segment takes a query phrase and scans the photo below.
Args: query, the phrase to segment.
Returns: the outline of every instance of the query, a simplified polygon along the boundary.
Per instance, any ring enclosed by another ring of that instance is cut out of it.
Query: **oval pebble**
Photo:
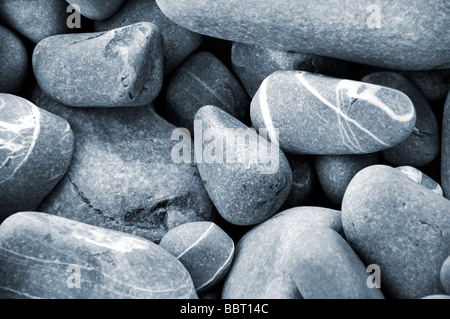
[[[442,196],[443,196],[443,191],[440,185],[435,181],[427,175],[422,172],[416,168],[411,166],[401,166],[395,168],[410,178],[421,185],[425,187]]]
[[[440,270],[440,280],[443,287],[446,293],[450,295],[450,255],[445,261],[442,266]]]
[[[98,0],[66,0],[69,4],[77,5],[80,9],[80,13],[84,16],[90,19],[95,20],[104,20],[112,16],[121,6],[124,0],[110,0],[106,1]]]
[[[161,239],[160,246],[168,251],[180,261],[186,268],[192,277],[197,293],[206,291],[215,285],[224,278],[230,268],[234,253],[234,242],[222,229],[212,222],[191,222],[179,226],[172,229]]]

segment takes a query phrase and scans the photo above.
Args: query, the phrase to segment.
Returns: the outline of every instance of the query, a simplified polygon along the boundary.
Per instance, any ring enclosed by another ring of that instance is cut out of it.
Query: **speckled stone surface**
[[[360,171],[351,181],[344,196],[342,207],[342,222],[346,238],[365,264],[378,264],[381,272],[381,286],[385,295],[390,298],[420,298],[428,295],[445,293],[438,277],[444,260],[450,255],[450,201],[415,182],[394,168],[383,165],[374,165]]]
[[[340,206],[347,187],[351,180],[358,172],[364,168],[378,163],[378,153],[372,153],[368,154],[344,155],[320,155],[315,157],[315,166],[318,179],[323,190],[328,199],[334,204]]]
[[[21,212],[11,216],[0,225],[0,298],[85,299],[121,299],[136,298],[143,299],[176,298],[197,298],[192,280],[188,272],[178,260],[152,242],[130,235],[78,222],[52,215],[34,212]]]
[[[450,255],[445,261],[442,266],[440,272],[440,280],[442,285],[444,289],[447,294],[450,294]]]
[[[305,206],[290,209],[279,213],[263,223],[251,229],[237,244],[233,264],[225,280],[222,298],[229,299],[239,299],[243,298],[254,299],[287,299],[302,298],[296,280],[299,270],[297,262],[300,258],[301,252],[299,248],[300,239],[305,239],[301,232],[319,227],[326,227],[342,233],[341,216],[339,211],[318,207],[311,207]]]
[[[418,169],[414,167],[410,166],[398,166],[400,167],[396,167],[396,169],[403,173],[414,181],[423,186],[442,196],[443,196],[443,191],[440,185],[434,180],[427,175],[422,172]]]
[[[382,156],[390,163],[394,165],[407,165],[416,167],[420,167],[429,164],[437,157],[440,147],[440,136],[438,123],[434,113],[424,96],[420,92],[417,87],[406,78],[399,74],[391,72],[381,72],[369,74],[360,81],[373,84],[380,85],[396,89],[406,94],[410,99],[414,105],[416,112],[416,123],[412,133],[408,138],[401,143],[391,148],[382,151]]]
[[[234,41],[255,44],[266,47],[302,52],[334,57],[340,59],[398,69],[413,70],[425,70],[445,67],[449,67],[450,59],[448,52],[450,48],[450,40],[447,31],[450,20],[450,5],[447,0],[436,0],[431,7],[427,1],[415,1],[414,6],[407,3],[393,3],[389,0],[350,2],[346,0],[328,1],[319,1],[291,0],[287,1],[229,0],[208,1],[202,0],[156,0],[159,7],[169,18],[184,27],[202,34]]]
[[[152,102],[160,92],[163,80],[163,45],[161,33],[156,25],[146,22],[142,22],[105,32],[59,35],[49,37],[38,43],[34,50],[32,59],[33,69],[38,83],[43,90],[54,99],[66,105],[73,106],[141,106]]]
[[[194,222],[181,225],[169,231],[162,239],[160,243],[160,247],[164,248],[177,258],[185,267],[191,276],[198,293],[203,292],[211,288],[224,278],[230,268],[234,253],[234,241],[220,227],[211,222]]]
[[[255,128],[279,129],[279,144],[282,150],[288,153],[296,154],[332,155],[373,153],[396,145],[406,139],[412,132],[416,119],[414,106],[409,98],[402,92],[389,88],[361,82],[334,78],[301,71],[276,71],[264,80],[251,102],[251,121]]]
[[[165,105],[165,116],[169,121],[177,126],[186,128],[194,135],[193,125],[196,112],[205,105],[213,105],[218,107],[232,115],[240,121],[248,121],[250,105],[250,100],[242,86],[231,72],[218,58],[208,51],[200,51],[191,55],[174,73],[169,83],[166,94]]]
[[[37,87],[33,93],[32,101],[68,120],[73,130],[75,138],[75,149],[72,163],[66,175],[54,190],[39,207],[39,211],[58,215],[86,223],[130,233],[157,242],[162,238],[167,231],[183,223],[211,219],[212,204],[204,188],[195,164],[175,164],[171,157],[171,151],[175,144],[170,138],[175,127],[156,114],[151,105],[137,108],[71,108],[58,103],[44,95]]]
[[[232,67],[242,83],[250,97],[253,97],[264,79],[272,73],[279,70],[298,70],[344,78],[350,77],[348,62],[311,54],[273,49],[239,42],[234,42],[232,45],[231,55]]]
[[[449,91],[444,107],[442,123],[441,152],[441,163],[440,167],[441,171],[441,185],[443,189],[445,198],[450,199],[450,91]]]
[[[100,0],[65,0],[70,4],[74,4],[80,6],[80,13],[84,16],[90,19],[95,20],[104,20],[110,17],[115,14],[125,0],[106,0],[108,1]]]
[[[0,93],[0,218],[0,222],[11,214],[24,210],[35,210],[40,203],[63,177],[71,161],[74,144],[74,137],[70,126],[66,120],[42,109],[22,98],[14,95]]]
[[[0,3],[0,19],[4,25],[8,26],[26,37],[36,43],[47,37],[58,34],[73,32],[73,30],[67,27],[66,21],[68,17],[66,10],[68,5],[67,2],[60,0],[2,0]]]
[[[286,199],[292,187],[292,172],[288,161],[283,153],[276,144],[269,142],[251,129],[218,107],[208,105],[201,108],[195,116],[201,137],[196,136],[197,147],[195,153],[196,162],[207,192],[221,216],[231,224],[240,225],[250,225],[259,223],[267,219],[277,212]]]
[[[435,70],[421,71],[405,71],[401,73],[406,77],[418,87],[423,95],[430,101],[445,100],[447,94],[450,90],[450,68],[448,69]]]
[[[24,82],[26,78],[28,70],[28,62],[29,62],[27,50],[23,42],[15,32],[5,27],[0,25],[0,93],[19,94],[24,85]]]
[[[131,24],[144,21],[153,23],[158,26],[163,36],[164,56],[164,73],[167,74],[171,72],[191,53],[202,43],[202,36],[186,29],[173,22],[162,13],[154,0],[127,0],[116,14],[108,20],[95,22],[95,31],[105,31]]]

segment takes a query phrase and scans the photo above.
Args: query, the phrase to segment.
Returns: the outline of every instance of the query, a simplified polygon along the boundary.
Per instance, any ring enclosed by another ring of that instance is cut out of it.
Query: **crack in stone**
[[[434,134],[421,130],[415,126],[413,129],[413,134],[419,136],[426,135],[431,136]]]
[[[422,220],[419,220],[420,224],[425,225],[431,227],[434,231],[439,233],[441,237],[443,237],[443,233],[441,229],[436,225],[434,225]]]

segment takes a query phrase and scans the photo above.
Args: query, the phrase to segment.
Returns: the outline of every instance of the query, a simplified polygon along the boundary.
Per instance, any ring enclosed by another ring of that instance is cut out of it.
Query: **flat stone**
[[[281,149],[287,153],[298,154],[331,155],[360,154],[372,153],[395,146],[406,139],[412,132],[416,119],[414,106],[409,98],[403,93],[397,90],[367,83],[329,77],[302,71],[276,71],[264,80],[251,102],[251,119],[253,126],[258,129],[267,128],[269,132],[275,129],[279,131],[279,144]]]
[[[416,112],[416,123],[412,133],[408,138],[399,144],[391,148],[382,151],[382,156],[390,163],[397,166],[409,166],[420,167],[431,163],[438,155],[440,148],[440,136],[438,123],[434,113],[427,101],[415,85],[402,75],[391,72],[380,72],[370,74],[364,77],[361,81],[373,84],[380,85],[396,89],[406,94],[410,99],[414,105]]]
[[[128,299],[197,298],[192,280],[188,272],[178,260],[157,245],[141,238],[47,214],[34,212],[21,212],[11,216],[0,225],[0,298],[81,299]]]
[[[441,163],[440,167],[441,171],[441,185],[443,189],[445,198],[450,199],[450,91],[449,91],[444,107],[442,123],[442,127],[441,150]]]
[[[187,222],[209,220],[211,217],[212,205],[194,164],[186,163],[176,164],[171,156],[171,152],[176,143],[170,139],[175,127],[156,114],[152,105],[136,108],[73,108],[62,105],[45,95],[40,89],[33,90],[32,100],[46,109],[58,114],[69,122],[73,130],[75,138],[75,148],[73,161],[66,175],[54,190],[39,206],[39,211],[46,212],[82,222],[129,233],[157,242],[161,239],[168,230]]]
[[[331,58],[319,56],[318,55],[298,52],[273,49],[239,42],[234,42],[232,45],[231,57],[232,67],[242,83],[250,97],[253,97],[264,79],[272,73],[281,70],[298,70],[327,75],[342,78],[350,78],[348,62]]]
[[[163,78],[163,46],[161,34],[157,26],[146,21],[105,32],[59,35],[49,37],[38,43],[34,50],[32,59],[33,69],[38,83],[44,92],[56,100],[66,105],[73,106],[101,106],[105,107],[118,106],[141,106],[152,102],[161,90]]]
[[[419,184],[425,187],[442,196],[443,196],[443,191],[441,187],[437,182],[427,175],[423,173],[423,172],[416,168],[411,166],[401,166],[395,168]]]
[[[35,43],[37,43],[47,37],[58,34],[73,32],[67,25],[68,14],[66,12],[68,5],[65,1],[57,0],[2,0],[0,4],[0,19],[3,24],[13,29]]]
[[[114,15],[120,7],[125,0],[110,0],[106,1],[100,0],[65,0],[70,4],[74,4],[79,6],[81,14],[86,17],[93,20],[104,20]]]
[[[71,162],[74,145],[74,137],[70,126],[66,120],[54,114],[48,112],[23,98],[13,95],[0,93],[0,218],[0,222],[13,213],[24,210],[35,210],[39,204],[50,192],[62,178]]]
[[[16,33],[9,29],[0,25],[0,75],[1,73],[0,82],[0,93],[18,94],[23,89],[27,75],[29,62],[27,50],[21,38]]]
[[[440,280],[443,287],[446,293],[450,295],[450,256],[449,256],[442,265],[442,266],[440,270]]]
[[[450,5],[447,0],[437,0],[431,7],[427,1],[417,1],[413,5],[405,3],[393,3],[389,0],[380,0],[375,3],[369,0],[354,2],[342,0],[334,1],[332,5],[328,2],[310,2],[302,0],[261,2],[257,0],[220,0],[216,1],[166,0],[156,0],[158,5],[164,14],[176,23],[195,32],[232,41],[254,44],[264,47],[309,53],[362,63],[396,69],[413,70],[425,70],[450,67],[450,58],[448,54],[450,43],[447,32],[450,13]]]
[[[329,200],[334,204],[340,207],[343,197],[348,185],[353,177],[361,170],[364,168],[378,163],[378,153],[372,153],[370,154],[342,155],[319,155],[315,157],[315,165],[317,176],[323,191]]]
[[[176,227],[168,232],[162,239],[159,245],[177,258],[185,267],[191,276],[196,288],[197,293],[203,292],[213,287],[224,278],[230,268],[234,253],[234,241],[222,229],[212,222],[191,222]]]
[[[263,137],[218,107],[208,105],[201,108],[195,116],[196,125],[201,136],[196,136],[195,140],[196,146],[195,156],[198,168],[206,189],[210,197],[221,216],[231,224],[240,225],[251,225],[259,223],[267,219],[277,212],[287,198],[292,186],[292,172],[287,159],[277,145],[268,141]]]
[[[173,22],[162,13],[154,0],[127,0],[116,14],[108,20],[100,21],[96,21],[95,26],[95,31],[106,31],[131,24],[145,21],[150,22],[158,26],[163,36],[164,62],[164,73],[167,74],[171,72],[191,53],[202,43],[202,35],[190,31]]]
[[[385,295],[391,298],[420,298],[428,295],[445,293],[438,277],[444,260],[450,255],[450,201],[414,181],[399,171],[391,167],[383,165],[373,165],[362,170],[351,181],[344,196],[342,206],[342,222],[346,237],[355,251],[366,264],[376,264],[380,267],[381,275],[381,286]]]
[[[177,126],[187,128],[194,135],[194,118],[197,111],[205,105],[213,105],[218,107],[232,115],[240,121],[248,121],[249,117],[250,101],[245,91],[230,70],[216,57],[212,54],[206,51],[200,51],[191,55],[174,73],[168,85],[165,102],[165,116],[169,121]]]

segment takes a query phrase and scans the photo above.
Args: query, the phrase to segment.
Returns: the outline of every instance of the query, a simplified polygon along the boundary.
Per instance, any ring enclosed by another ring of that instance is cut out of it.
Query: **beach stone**
[[[158,5],[163,13],[176,23],[195,32],[228,40],[259,45],[263,47],[309,53],[389,68],[409,70],[425,70],[449,67],[450,59],[448,52],[450,48],[450,39],[446,31],[449,24],[450,4],[445,0],[439,0],[430,7],[427,1],[417,1],[413,5],[405,3],[393,3],[389,0],[380,0],[375,3],[370,0],[354,2],[343,0],[334,1],[332,5],[327,1],[311,2],[300,0],[263,2],[256,0],[220,0],[216,1],[164,0],[156,0]]]
[[[44,92],[56,100],[66,105],[73,106],[141,106],[152,102],[161,90],[163,78],[163,49],[162,38],[157,26],[146,21],[105,32],[59,35],[49,37],[38,43],[34,50],[32,59],[33,69],[38,83]]]
[[[51,299],[126,299],[197,298],[192,280],[188,272],[178,260],[157,245],[141,238],[48,214],[33,212],[20,212],[11,216],[0,225],[0,297],[11,299],[34,298]]]
[[[0,19],[3,24],[13,29],[35,43],[37,43],[47,37],[54,35],[72,32],[75,32],[67,26],[67,19],[69,16],[67,12],[68,5],[65,1],[57,0],[2,0],[0,3]]]
[[[201,108],[195,116],[196,131],[203,133],[195,137],[195,157],[199,172],[209,196],[220,214],[227,222],[237,225],[251,225],[259,223],[267,219],[277,212],[287,198],[292,186],[292,172],[287,159],[277,145],[268,141],[262,136],[242,123],[226,112],[215,106],[208,105]]]
[[[440,272],[440,280],[444,289],[447,294],[450,294],[450,255],[445,261],[442,266]]]
[[[187,163],[174,163],[170,153],[176,142],[169,140],[175,127],[156,114],[152,105],[136,108],[73,108],[62,105],[44,94],[38,87],[34,89],[31,100],[66,119],[72,127],[75,138],[75,149],[72,162],[65,176],[58,185],[41,204],[37,210],[94,225],[133,234],[158,243],[167,231],[186,222],[210,220],[212,212],[212,205],[200,178],[195,164]]]
[[[162,13],[154,0],[127,0],[116,14],[107,20],[95,22],[95,31],[105,31],[131,24],[145,21],[150,22],[158,26],[163,37],[164,61],[164,73],[167,74],[171,72],[191,53],[202,43],[202,35],[190,31],[173,22]]]
[[[209,52],[205,51],[199,51],[190,56],[175,72],[168,85],[165,102],[165,116],[170,122],[179,127],[185,127],[194,135],[194,120],[196,112],[205,105],[214,105],[229,113],[237,119],[241,121],[248,121],[249,117],[250,101],[245,91],[235,77],[219,59]]]
[[[444,107],[442,123],[442,127],[441,150],[441,161],[440,165],[441,171],[441,185],[443,189],[445,198],[450,199],[450,91],[449,91]]]
[[[450,299],[450,295],[429,295],[431,296],[427,296],[420,298],[423,299]]]
[[[351,180],[358,172],[364,168],[378,163],[378,153],[372,153],[370,154],[342,155],[319,155],[315,157],[315,166],[319,182],[327,198],[334,204],[338,206],[342,205],[342,200],[347,187]]]
[[[380,267],[381,275],[381,286],[386,297],[403,299],[412,298],[419,298],[428,295],[445,293],[438,277],[443,261],[450,255],[450,201],[414,181],[398,170],[384,165],[373,165],[362,170],[352,179],[344,195],[342,206],[342,222],[347,240],[365,264],[375,264]]]
[[[0,25],[0,93],[18,94],[23,89],[27,75],[28,69],[28,62],[29,62],[27,50],[21,38],[15,34],[12,30]]]
[[[419,184],[425,187],[442,196],[443,196],[443,191],[441,187],[437,182],[427,175],[422,172],[418,169],[414,167],[410,166],[401,166],[395,168]]]
[[[368,289],[366,282],[368,275],[364,266],[342,237],[338,233],[342,231],[340,216],[340,212],[329,208],[303,206],[283,211],[261,224],[251,229],[237,244],[233,264],[225,280],[222,299],[285,299],[308,298],[381,298],[382,296],[378,289]]]
[[[306,53],[273,49],[239,42],[234,42],[232,45],[231,57],[233,70],[237,75],[245,88],[249,96],[253,97],[264,79],[272,73],[281,70],[298,70],[327,75],[342,78],[348,78],[350,73],[348,65],[348,62]]]
[[[214,286],[225,277],[231,265],[234,253],[234,241],[222,229],[212,222],[192,222],[178,226],[171,230],[161,239],[160,246],[165,249],[177,258],[183,264],[190,274],[196,288],[197,293],[206,291]]]
[[[382,151],[382,156],[390,163],[394,165],[421,167],[430,163],[437,157],[440,147],[440,135],[438,123],[434,113],[426,99],[420,92],[417,87],[406,78],[398,73],[390,72],[379,72],[370,74],[364,77],[361,81],[373,84],[380,85],[396,89],[406,94],[410,99],[414,105],[416,113],[416,123],[412,133],[408,138],[399,144],[391,148]]]
[[[415,86],[419,88],[422,94],[430,101],[438,101],[445,100],[447,94],[450,90],[450,69],[443,69],[439,70],[415,71],[403,71],[402,74],[410,80]]]
[[[93,20],[104,20],[114,15],[120,7],[125,0],[110,0],[106,1],[96,0],[65,0],[70,4],[79,6],[81,14],[86,17]]]
[[[253,126],[258,129],[267,128],[270,132],[275,129],[279,131],[279,145],[282,150],[290,154],[336,155],[373,153],[396,145],[405,140],[412,132],[416,119],[414,106],[409,98],[403,93],[397,90],[367,83],[329,77],[302,71],[276,71],[264,80],[251,102],[251,119]]]
[[[48,112],[25,99],[14,95],[0,93],[0,218],[0,222],[12,214],[22,210],[35,210],[39,204],[50,192],[61,179],[65,173],[71,161],[74,144],[74,137],[70,126],[66,120],[54,114]]]

